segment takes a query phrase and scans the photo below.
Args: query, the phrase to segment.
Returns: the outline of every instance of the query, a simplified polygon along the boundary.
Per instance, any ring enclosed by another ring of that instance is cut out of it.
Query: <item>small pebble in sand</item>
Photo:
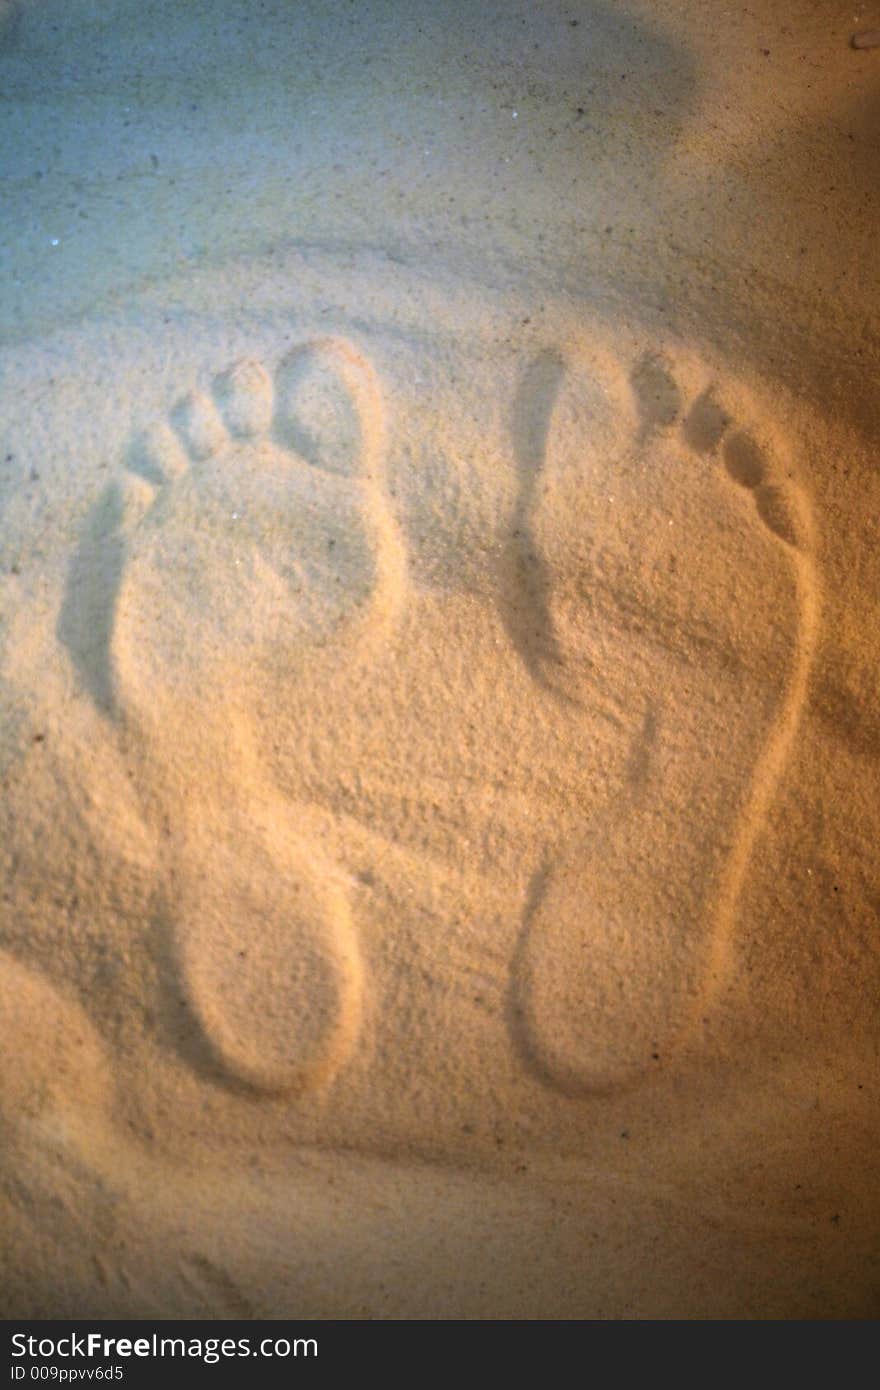
[[[880,29],[872,29],[853,34],[851,41],[851,45],[854,49],[861,50],[880,47]]]

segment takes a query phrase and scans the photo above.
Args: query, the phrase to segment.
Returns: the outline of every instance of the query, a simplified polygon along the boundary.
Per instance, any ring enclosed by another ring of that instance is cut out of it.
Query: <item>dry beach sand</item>
[[[0,322],[0,940],[2,1313],[8,1317],[868,1317],[880,1308],[877,1180],[880,840],[878,268],[880,53],[850,43],[880,12],[812,0],[390,4],[24,0],[0,4]]]

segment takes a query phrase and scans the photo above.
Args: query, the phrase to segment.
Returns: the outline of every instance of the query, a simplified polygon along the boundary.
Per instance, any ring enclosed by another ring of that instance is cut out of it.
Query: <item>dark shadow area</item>
[[[253,1089],[233,1075],[222,1065],[205,1034],[186,992],[183,967],[180,958],[175,917],[173,884],[168,884],[163,890],[151,921],[151,931],[147,939],[147,947],[152,958],[156,978],[157,990],[152,1000],[154,1036],[163,1049],[181,1059],[204,1082],[243,1096],[254,1096]]]
[[[739,353],[745,346],[756,369],[798,391],[822,413],[832,409],[835,417],[870,441],[880,440],[880,396],[874,384],[880,358],[877,306],[880,302],[880,257],[877,234],[880,223],[880,75],[867,93],[853,97],[841,83],[841,97],[813,124],[795,122],[737,152],[736,160],[719,164],[687,198],[694,207],[716,209],[717,227],[710,234],[711,257],[728,283],[735,284],[737,269],[742,272],[743,295],[728,290],[723,322],[718,313],[717,286],[707,274],[701,284],[697,276],[683,294],[692,315],[705,302],[707,329],[720,353],[732,342]],[[756,231],[766,255],[775,235],[791,286],[762,273],[753,263]],[[847,53],[855,79],[873,55]]]
[[[563,662],[558,649],[549,612],[551,577],[532,540],[531,520],[544,464],[553,411],[566,368],[562,356],[548,349],[526,366],[518,384],[511,417],[511,435],[518,482],[517,499],[501,564],[499,609],[510,639],[532,678],[541,686],[558,694],[552,680],[552,670]]]
[[[467,12],[460,0],[368,0],[355,4],[337,0],[319,4],[295,4],[288,0],[169,0],[76,0],[0,0],[0,41],[21,60],[8,72],[9,94],[32,96],[61,88],[103,89],[123,78],[161,83],[191,80],[202,90],[246,69],[257,78],[284,67],[294,84],[313,72],[320,79],[337,62],[356,57],[367,67],[401,57],[433,58],[437,85],[443,83],[439,65],[448,54],[496,75],[516,74],[520,81],[597,83],[593,95],[612,95],[615,107],[645,101],[640,84],[649,83],[652,101],[664,101],[667,114],[690,105],[696,83],[691,57],[655,23],[600,0],[488,0],[472,8],[469,39],[463,28]],[[198,72],[191,64],[198,52]]]
[[[640,420],[638,441],[642,444],[648,442],[654,434],[670,427],[678,420],[682,410],[681,396],[668,364],[661,355],[650,353],[644,355],[634,366],[630,378],[635,397]]]
[[[358,246],[375,242],[444,256],[461,246],[485,252],[484,226],[501,240],[522,223],[522,186],[532,161],[544,212],[522,228],[525,247],[530,254],[562,220],[569,252],[577,252],[579,223],[599,217],[594,195],[607,167],[627,178],[635,135],[648,129],[653,157],[640,165],[644,222],[658,219],[655,197],[678,133],[694,106],[696,80],[692,57],[659,26],[595,0],[495,0],[468,8],[456,0],[364,0],[361,4],[237,0],[24,0],[15,45],[0,55],[0,162],[8,184],[9,270],[0,282],[0,316],[10,337],[79,320],[184,270],[272,254],[293,243],[333,244],[353,233]],[[507,133],[514,137],[510,180],[495,177],[508,154]],[[524,102],[529,121],[514,125],[510,112]],[[527,142],[515,133],[530,125]]]
[[[79,544],[71,562],[57,629],[58,638],[68,650],[81,680],[100,711],[112,719],[116,713],[115,690],[110,653],[118,594],[125,561],[125,548],[120,529],[122,518],[122,499],[119,487],[112,483],[91,509]]]
[[[19,36],[22,16],[21,5],[18,0],[0,0],[0,56],[13,51]]]
[[[509,981],[504,1010],[508,1033],[522,1060],[532,1074],[538,1077],[547,1086],[557,1090],[558,1080],[550,1075],[533,1046],[529,1029],[524,1017],[525,1007],[522,997],[527,989],[528,956],[533,922],[546,894],[551,871],[546,862],[532,876],[528,888],[518,936],[511,961]]]
[[[682,424],[682,431],[685,442],[692,450],[701,455],[711,454],[720,446],[722,439],[732,422],[732,418],[717,398],[713,387],[707,387],[695,400]]]

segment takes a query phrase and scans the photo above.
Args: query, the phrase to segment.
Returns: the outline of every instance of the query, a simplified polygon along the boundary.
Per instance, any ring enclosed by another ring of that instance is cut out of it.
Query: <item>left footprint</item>
[[[214,379],[209,392],[192,391],[161,421],[135,441],[119,504],[126,552],[108,653],[108,681],[126,714],[150,720],[157,691],[189,699],[194,682],[203,686],[229,673],[231,653],[239,672],[255,676],[268,664],[295,679],[306,664],[346,662],[382,638],[403,597],[405,582],[402,549],[385,488],[382,393],[371,365],[348,341],[329,339],[302,344],[271,373],[258,361],[244,360]]]
[[[383,396],[371,363],[346,339],[320,339],[300,345],[271,371],[255,360],[242,361],[187,396],[133,445],[127,471],[102,502],[71,575],[59,632],[96,704],[119,724],[141,766],[144,792],[164,833],[167,919],[182,987],[211,1052],[230,1080],[266,1092],[302,1092],[330,1081],[348,1056],[360,1029],[362,973],[343,875],[303,835],[289,807],[268,783],[262,754],[271,708],[307,674],[312,687],[337,680],[351,662],[362,668],[381,646],[406,594],[404,554],[385,488]]]

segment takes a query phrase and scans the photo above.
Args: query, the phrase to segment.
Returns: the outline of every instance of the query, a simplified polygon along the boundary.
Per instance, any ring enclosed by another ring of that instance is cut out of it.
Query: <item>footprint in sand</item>
[[[516,598],[507,602],[508,631],[537,682],[557,694],[572,721],[587,721],[612,709],[629,741],[628,771],[612,803],[586,815],[578,842],[554,849],[535,881],[514,968],[513,1011],[520,1043],[543,1079],[571,1094],[601,1091],[655,1071],[696,1028],[725,976],[737,898],[798,724],[816,640],[819,603],[811,513],[785,448],[747,393],[733,383],[715,386],[698,362],[657,355],[641,357],[628,373],[597,350],[570,355],[547,352],[526,371],[514,416],[515,441],[523,483],[514,533]]]
[[[166,863],[163,920],[185,993],[213,1059],[230,1079],[267,1091],[304,1091],[332,1079],[350,1052],[360,1024],[362,971],[344,876],[316,844],[306,841],[292,808],[271,787],[261,750],[273,737],[260,711],[276,691],[305,670],[332,681],[346,665],[370,659],[393,619],[404,588],[402,548],[385,498],[382,398],[373,369],[349,342],[321,339],[294,350],[272,373],[258,361],[242,361],[214,380],[209,391],[191,393],[132,447],[127,476],[100,501],[87,532],[91,569],[75,562],[61,631],[97,703],[120,724],[140,764],[155,820],[164,825]],[[94,559],[97,536],[103,532],[103,566]]]
[[[127,710],[153,677],[162,689],[175,682],[182,698],[191,698],[191,679],[196,672],[203,683],[221,670],[228,679],[230,663],[253,672],[276,666],[284,652],[291,668],[318,661],[323,648],[331,665],[349,661],[382,634],[401,594],[401,551],[386,499],[383,469],[383,415],[379,385],[367,361],[348,342],[325,340],[304,345],[289,355],[272,376],[258,361],[242,361],[214,380],[210,393],[193,392],[175,406],[168,420],[141,436],[132,447],[129,478],[117,504],[126,534],[126,559],[116,607],[111,667],[116,696]]]

